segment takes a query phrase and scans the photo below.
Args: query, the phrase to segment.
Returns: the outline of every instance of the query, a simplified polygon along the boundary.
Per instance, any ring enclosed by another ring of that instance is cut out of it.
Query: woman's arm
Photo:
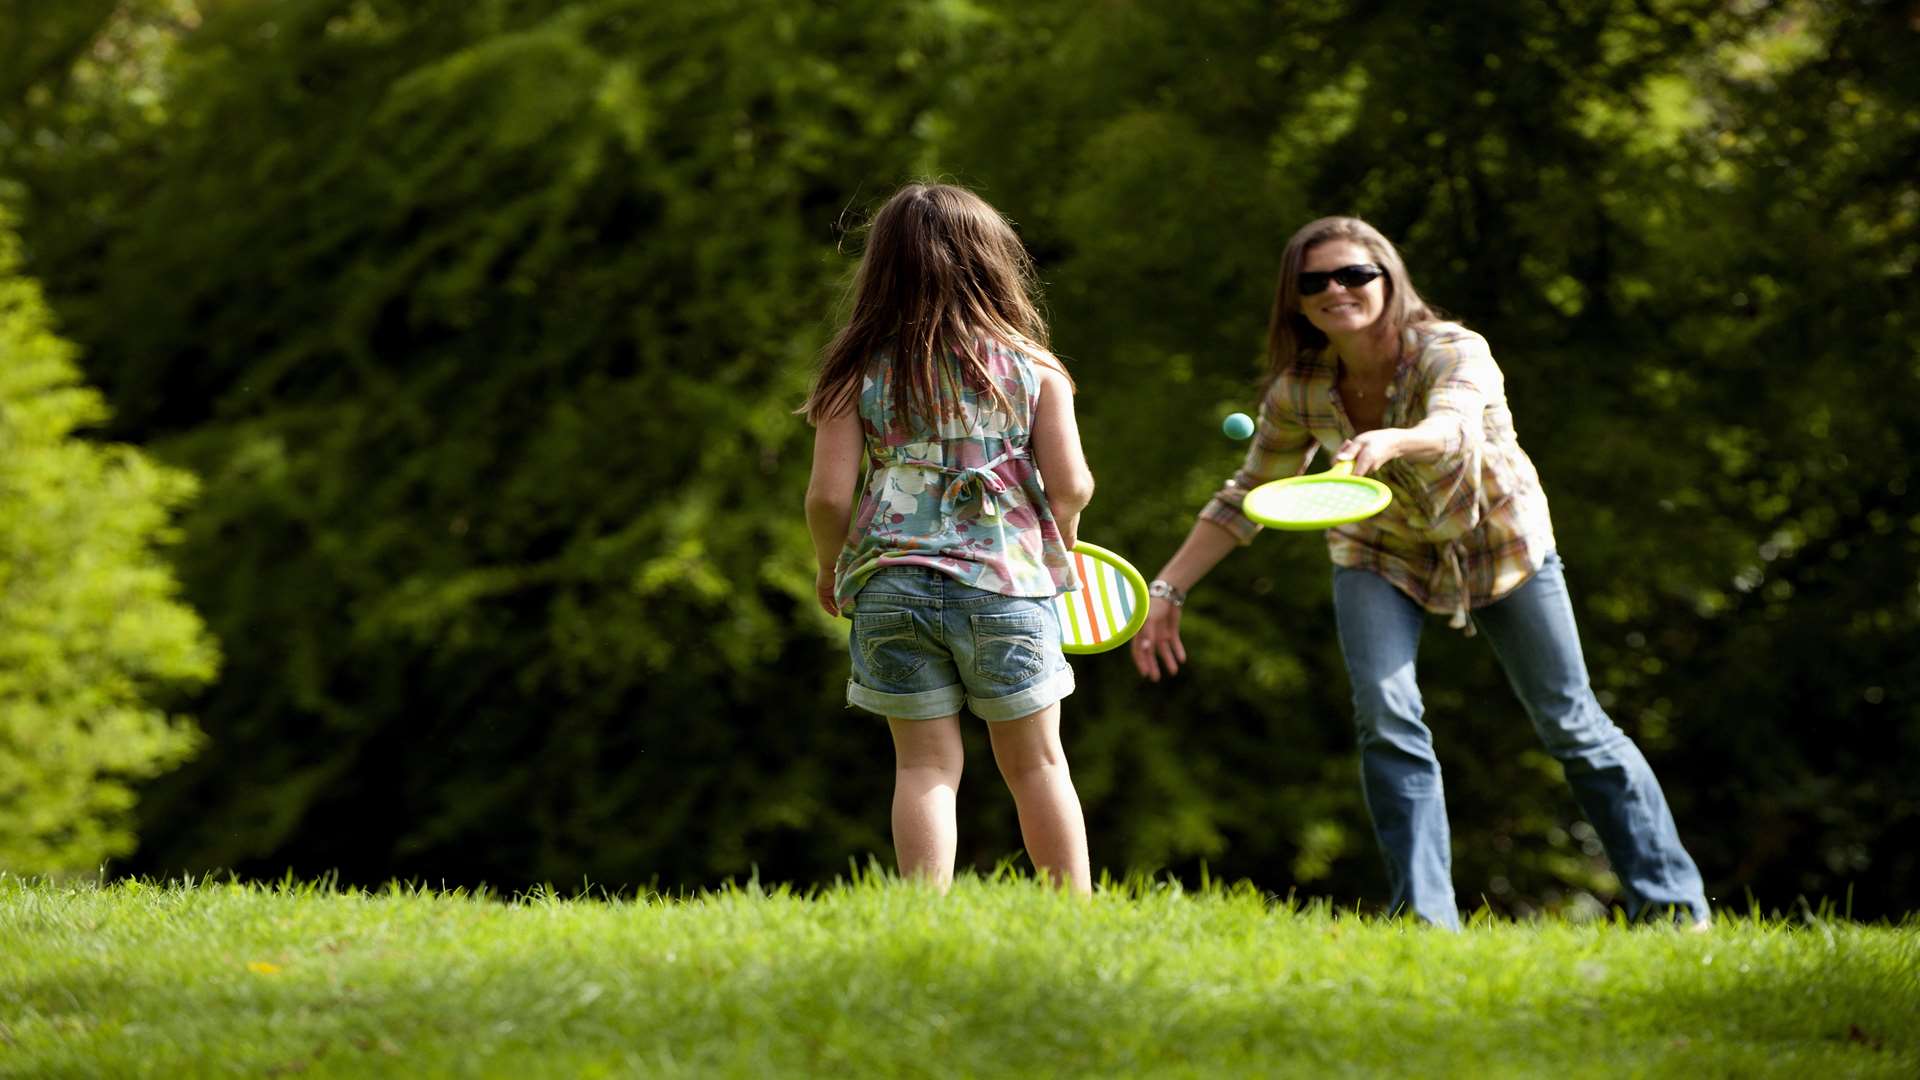
[[[1039,390],[1031,432],[1032,450],[1051,512],[1064,544],[1070,549],[1076,543],[1079,517],[1093,496],[1094,480],[1086,461],[1078,432],[1070,382],[1061,371],[1042,365],[1035,365],[1039,375]]]
[[[1155,597],[1149,601],[1149,615],[1131,644],[1131,654],[1140,673],[1151,681],[1175,674],[1187,658],[1179,632],[1181,609],[1186,594],[1214,567],[1240,544],[1240,540],[1224,527],[1206,519],[1197,520],[1180,547],[1158,573],[1155,580],[1165,582],[1178,593],[1179,604],[1173,598]]]
[[[805,511],[817,560],[816,594],[822,609],[832,616],[840,614],[834,598],[834,572],[849,531],[864,444],[862,428],[856,410],[850,409],[821,423],[816,430],[811,476],[805,498]]]
[[[1183,596],[1240,544],[1238,538],[1221,526],[1205,519],[1197,521],[1180,547],[1156,575],[1155,580],[1165,581]]]
[[[1335,456],[1336,460],[1352,460],[1354,474],[1365,476],[1398,457],[1423,462],[1470,455],[1484,438],[1484,415],[1490,401],[1502,396],[1503,378],[1483,337],[1464,330],[1426,342],[1417,364],[1430,374],[1431,384],[1424,401],[1425,418],[1408,428],[1383,428],[1365,432],[1345,442]]]
[[[1307,463],[1300,452],[1314,444],[1314,436],[1300,421],[1290,406],[1286,384],[1275,382],[1262,403],[1255,437],[1240,468],[1209,502],[1184,541],[1155,578],[1170,585],[1178,596],[1151,598],[1148,617],[1131,644],[1132,657],[1140,673],[1151,681],[1175,674],[1187,658],[1178,628],[1185,595],[1235,548],[1248,543],[1262,530],[1240,510],[1247,491]]]
[[[1461,443],[1459,416],[1451,414],[1433,414],[1411,428],[1381,428],[1361,433],[1343,443],[1335,455],[1335,461],[1351,460],[1353,475],[1366,476],[1388,462],[1401,458],[1418,461],[1431,461],[1446,455]]]

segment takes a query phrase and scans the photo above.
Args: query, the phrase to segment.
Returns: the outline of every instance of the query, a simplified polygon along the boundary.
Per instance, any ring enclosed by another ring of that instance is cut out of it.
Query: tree
[[[188,759],[201,742],[190,719],[168,715],[162,704],[180,691],[212,679],[216,652],[197,615],[178,600],[176,581],[160,549],[176,537],[172,518],[196,488],[188,473],[156,465],[133,447],[96,444],[77,433],[106,419],[101,396],[80,384],[72,346],[55,335],[36,283],[21,275],[11,222],[0,214],[0,868],[20,874],[86,870],[133,850],[133,782],[160,774]]]
[[[793,416],[844,269],[831,252],[849,186],[881,192],[920,154],[919,119],[950,27],[937,12],[894,28],[876,3],[800,18],[778,3],[306,4],[226,7],[184,42],[166,118],[133,156],[163,161],[138,202],[114,201],[97,233],[62,218],[36,230],[43,262],[67,289],[119,427],[204,476],[208,495],[185,523],[182,575],[227,647],[227,675],[198,708],[214,751],[154,790],[147,867],[338,868],[349,878],[401,874],[469,880],[703,880],[760,865],[794,878],[882,844],[884,822],[848,810],[883,805],[886,774],[842,766],[885,747],[833,718],[842,644],[811,604],[798,502],[808,433]],[[135,295],[152,302],[138,319],[114,313]]]

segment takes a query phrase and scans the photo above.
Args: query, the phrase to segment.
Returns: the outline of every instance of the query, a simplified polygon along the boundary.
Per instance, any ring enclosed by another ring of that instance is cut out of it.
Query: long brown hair
[[[826,349],[802,412],[813,425],[856,407],[864,375],[874,354],[889,353],[910,414],[933,419],[945,358],[953,355],[967,384],[1006,405],[1005,393],[988,377],[982,339],[992,339],[1055,367],[1062,367],[1048,350],[1048,331],[1035,300],[1036,284],[1031,259],[1010,224],[978,195],[956,185],[914,183],[894,194],[874,216],[851,288],[848,317]]]
[[[1397,341],[1405,342],[1406,332],[1417,325],[1444,320],[1445,315],[1420,297],[1409,278],[1403,260],[1393,244],[1373,226],[1354,216],[1331,216],[1312,221],[1293,234],[1284,251],[1270,320],[1268,346],[1269,379],[1278,378],[1305,353],[1326,347],[1329,340],[1302,315],[1298,280],[1306,253],[1315,246],[1328,241],[1345,240],[1367,249],[1376,265],[1385,271],[1386,304],[1382,316]]]

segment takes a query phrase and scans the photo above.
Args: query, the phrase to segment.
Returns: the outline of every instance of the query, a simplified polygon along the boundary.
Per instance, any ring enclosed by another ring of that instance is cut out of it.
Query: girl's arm
[[[1072,397],[1072,387],[1063,372],[1037,364],[1040,385],[1031,434],[1033,453],[1049,505],[1064,544],[1070,549],[1077,541],[1078,520],[1094,492],[1094,480],[1086,461],[1078,432]]]
[[[862,426],[856,411],[851,408],[821,423],[816,430],[811,476],[805,498],[805,512],[817,559],[816,594],[822,608],[830,615],[840,615],[834,596],[834,575],[838,558],[847,540],[864,446]]]

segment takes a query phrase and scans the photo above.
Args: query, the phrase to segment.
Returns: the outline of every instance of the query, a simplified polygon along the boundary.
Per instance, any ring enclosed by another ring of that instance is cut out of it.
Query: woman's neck
[[[1400,354],[1400,343],[1388,327],[1386,319],[1382,318],[1369,327],[1356,333],[1329,338],[1330,350],[1351,373],[1366,379],[1387,379],[1393,374]]]

